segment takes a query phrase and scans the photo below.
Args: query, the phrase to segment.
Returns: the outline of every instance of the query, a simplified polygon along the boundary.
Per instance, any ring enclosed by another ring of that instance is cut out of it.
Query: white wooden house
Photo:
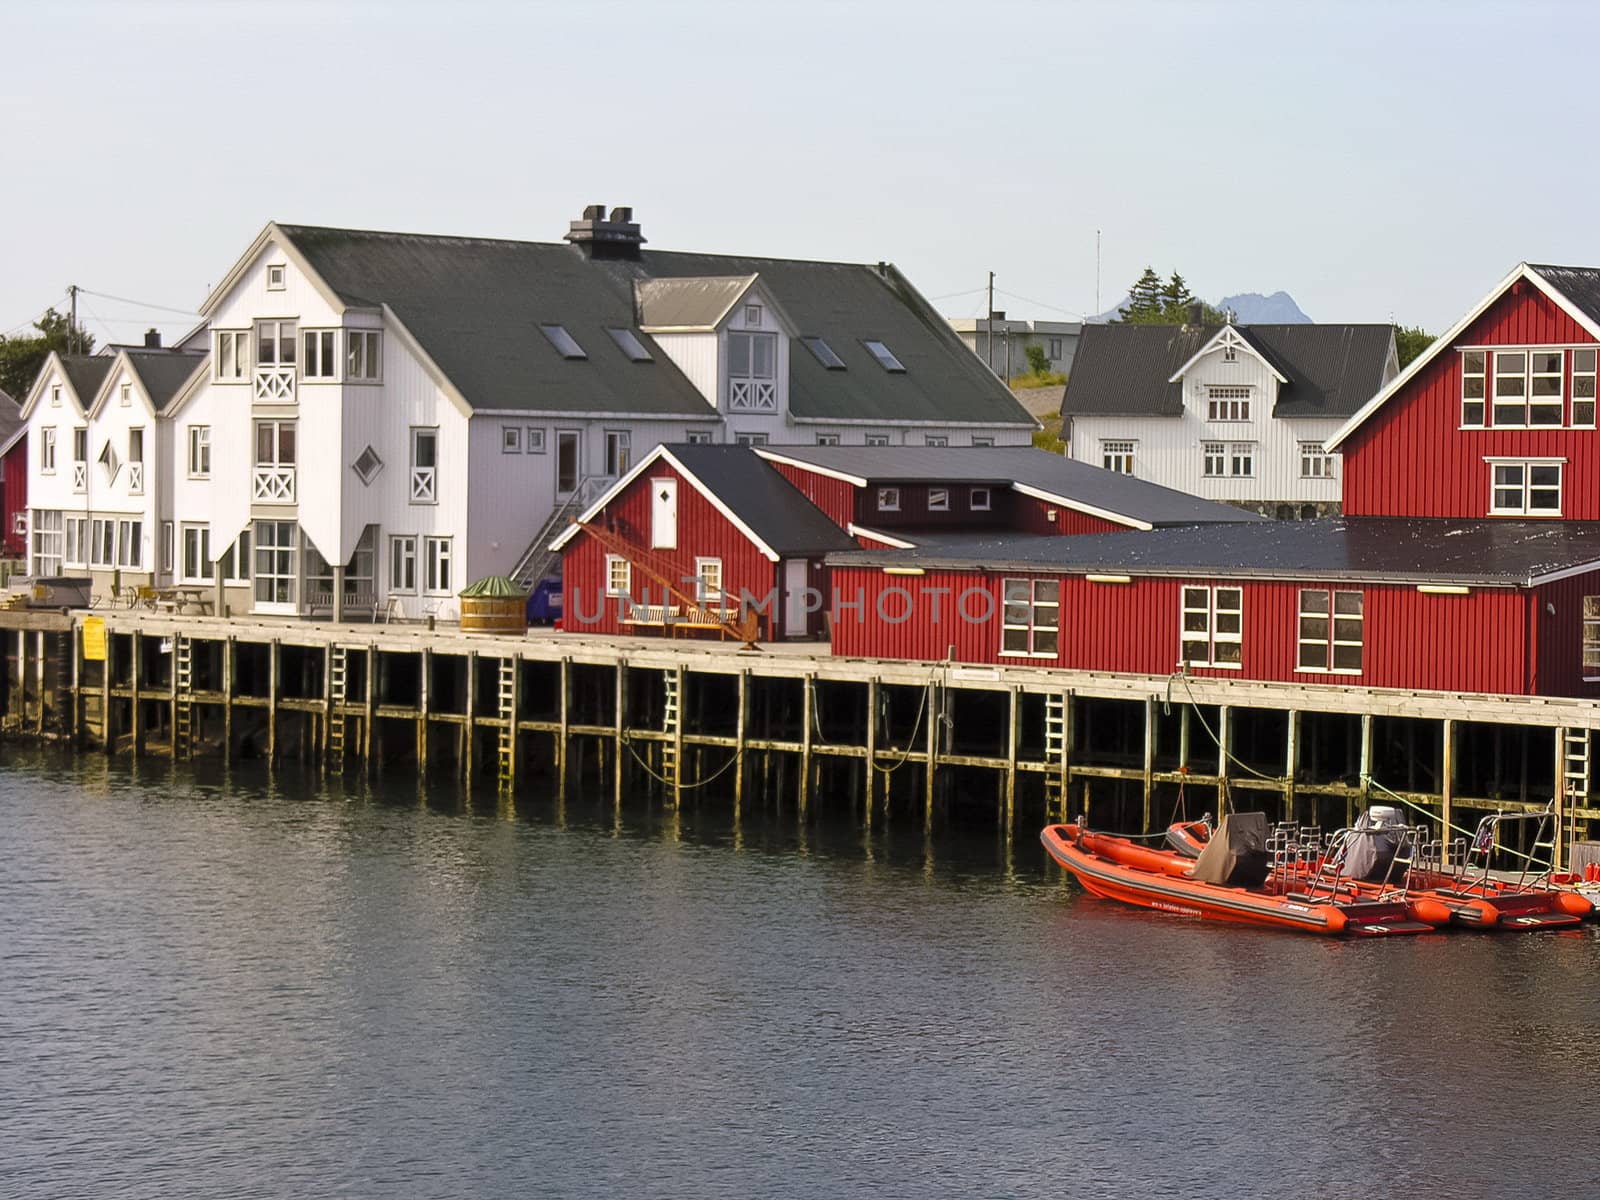
[[[1276,517],[1336,514],[1341,496],[1339,455],[1325,452],[1322,443],[1399,371],[1390,325],[1334,325],[1176,326],[1108,324],[1085,326],[1063,402],[1064,431],[1071,457],[1210,499],[1234,503]]]
[[[268,224],[202,305],[206,325],[190,339],[208,350],[204,365],[153,408],[146,454],[161,446],[162,477],[146,482],[140,567],[177,583],[211,582],[234,613],[455,616],[455,596],[468,581],[496,573],[532,580],[550,566],[552,533],[655,445],[666,443],[1026,445],[1037,425],[892,267],[646,251],[630,211],[593,208],[573,224],[563,245]],[[84,504],[82,495],[47,486],[32,505],[35,528],[45,534]],[[56,562],[49,542],[32,565],[37,574]],[[123,446],[111,425],[88,444]]]

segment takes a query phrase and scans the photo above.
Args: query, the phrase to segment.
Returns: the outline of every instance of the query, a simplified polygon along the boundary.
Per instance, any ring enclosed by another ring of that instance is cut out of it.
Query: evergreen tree
[[[1414,327],[1395,326],[1394,333],[1399,368],[1403,369],[1433,343],[1434,337],[1419,326]]]
[[[0,337],[0,388],[14,397],[20,404],[32,386],[45,360],[52,351],[64,354],[87,354],[93,352],[94,338],[81,328],[72,328],[68,317],[51,308],[35,322],[36,335]]]
[[[1163,290],[1163,304],[1168,312],[1180,312],[1193,302],[1194,298],[1181,274],[1174,271]]]
[[[1163,282],[1151,267],[1147,266],[1139,279],[1130,289],[1128,303],[1118,319],[1125,322],[1139,324],[1160,323],[1165,305],[1165,288]]]

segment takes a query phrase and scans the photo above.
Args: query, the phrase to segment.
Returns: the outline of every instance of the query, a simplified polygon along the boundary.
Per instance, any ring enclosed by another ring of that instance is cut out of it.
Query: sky
[[[1015,317],[1067,319],[1111,305],[1146,265],[1182,273],[1202,297],[1284,289],[1317,321],[1397,321],[1441,332],[1519,261],[1600,264],[1592,216],[1600,186],[1590,92],[1600,7],[1578,3],[1206,3],[831,2],[407,3],[0,0],[0,112],[9,178],[0,190],[0,334],[15,332],[78,284],[81,319],[100,340],[134,340],[150,324],[173,336],[268,220],[557,242],[586,204],[631,205],[652,248],[894,263],[948,316],[981,316],[987,272],[995,272],[996,305]]]

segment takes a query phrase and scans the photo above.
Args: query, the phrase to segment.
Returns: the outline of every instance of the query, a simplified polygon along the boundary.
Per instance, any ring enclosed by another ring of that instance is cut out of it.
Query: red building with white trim
[[[10,396],[0,390],[0,557],[23,559],[26,555],[27,527],[27,426],[20,416],[20,408]]]

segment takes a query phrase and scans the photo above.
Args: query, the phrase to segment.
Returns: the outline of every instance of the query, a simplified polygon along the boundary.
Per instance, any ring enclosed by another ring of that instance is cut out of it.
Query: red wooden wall
[[[1562,517],[1574,520],[1600,520],[1600,431],[1560,429],[1461,429],[1461,360],[1454,346],[1445,349],[1343,443],[1343,510],[1345,514],[1480,518],[1489,516],[1491,467],[1483,461],[1485,456],[1565,457]],[[1455,345],[1540,345],[1593,344],[1594,338],[1541,292],[1521,281],[1519,293],[1502,296],[1456,340]],[[1570,356],[1563,392],[1571,404]],[[1486,384],[1492,409],[1493,373]]]
[[[27,507],[28,439],[25,435],[5,456],[0,466],[4,474],[4,481],[0,490],[0,543],[7,557],[23,557],[26,552],[26,537],[15,532],[16,514],[25,513]]]
[[[676,470],[661,461],[651,465],[608,505],[597,521],[614,520],[617,531],[639,546],[650,547],[651,480],[666,477],[679,478],[677,550],[652,550],[653,555],[673,563],[677,579],[693,579],[696,557],[721,557],[723,565],[724,591],[735,601],[744,589],[757,598],[766,596],[777,585],[779,565],[768,559]],[[586,633],[650,633],[656,629],[621,623],[620,600],[606,596],[606,548],[582,531],[563,550],[564,630]],[[661,589],[635,569],[632,574],[631,599],[640,603],[662,604]]]
[[[1009,506],[1008,528],[1027,533],[1065,535],[1125,532],[1133,527],[1082,513],[1062,505],[1041,500],[1013,492],[1008,498]]]
[[[768,463],[843,530],[855,517],[855,487],[851,483],[808,470],[782,463]]]
[[[1244,627],[1241,670],[1190,668],[1191,674],[1268,681],[1517,694],[1592,695],[1600,692],[1577,681],[1582,607],[1573,597],[1600,592],[1600,572],[1566,586],[1549,623],[1530,630],[1529,611],[1547,597],[1514,589],[1477,589],[1465,596],[1422,594],[1412,586],[1331,584],[1317,579],[1300,582],[1139,578],[1128,584],[1097,584],[1079,576],[1062,577],[1060,653],[1051,659],[1019,659],[1001,655],[1000,574],[969,571],[931,571],[921,576],[889,576],[874,568],[836,568],[833,573],[833,651],[840,655],[941,660],[952,646],[958,662],[1027,664],[1083,670],[1161,675],[1173,672],[1180,658],[1181,587],[1205,582],[1243,587]],[[1297,666],[1298,592],[1304,586],[1364,591],[1364,668],[1360,676],[1301,671]]]

